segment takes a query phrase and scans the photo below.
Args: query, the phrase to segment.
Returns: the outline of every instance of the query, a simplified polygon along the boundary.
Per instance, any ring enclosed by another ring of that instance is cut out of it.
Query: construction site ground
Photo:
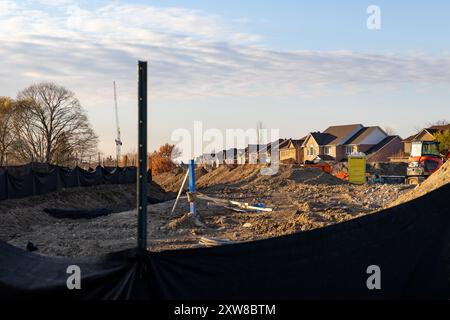
[[[186,214],[190,209],[185,195],[181,198],[175,212],[171,214],[175,196],[186,173],[180,170],[155,176],[148,195],[163,202],[148,206],[148,229],[149,249],[156,251],[200,247],[202,237],[231,242],[252,241],[320,228],[376,212],[386,207],[412,199],[450,182],[449,162],[444,167],[421,186],[378,184],[352,185],[314,168],[303,168],[293,165],[282,165],[277,174],[270,176],[261,175],[261,167],[249,165],[233,167],[223,166],[213,170],[197,169],[197,187],[202,194],[218,199],[234,200],[252,205],[263,204],[267,208],[272,208],[273,212],[237,212],[213,202],[197,199],[198,216],[203,225],[198,225]],[[24,199],[0,201],[0,239],[22,248],[30,242],[38,249],[35,253],[54,256],[94,256],[130,248],[136,245],[137,214],[135,210],[135,186],[111,185],[86,188],[69,189],[56,193]],[[72,220],[54,218],[43,212],[43,208],[108,208],[113,210],[113,214],[101,218]]]

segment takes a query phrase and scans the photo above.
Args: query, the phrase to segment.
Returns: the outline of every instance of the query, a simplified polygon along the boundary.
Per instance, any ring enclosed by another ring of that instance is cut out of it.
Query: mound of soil
[[[115,213],[130,210],[136,207],[136,185],[102,185],[92,187],[72,188],[53,193],[21,199],[11,199],[0,202],[0,240],[7,241],[19,234],[30,231],[33,228],[43,225],[52,225],[60,221],[42,211],[46,208],[73,209],[100,208],[106,208],[111,210]],[[174,198],[174,194],[169,194],[165,192],[155,183],[150,183],[148,190],[148,195],[154,199],[162,201],[167,201]]]
[[[169,192],[178,192],[180,188],[187,171],[180,168],[178,168],[172,171],[160,174],[153,176],[153,181],[157,183],[164,191]],[[195,169],[196,180],[209,173],[206,169],[202,167],[200,167]],[[186,182],[185,188],[186,190],[188,185]]]
[[[294,168],[290,174],[289,179],[297,183],[308,184],[326,184],[335,185],[344,184],[345,182],[339,179],[332,175],[328,174],[317,168]]]
[[[153,176],[153,181],[157,183],[161,188],[167,192],[176,192],[178,191],[185,176],[186,172],[187,171],[182,171],[180,172],[168,172],[160,174]]]
[[[406,171],[408,164],[404,163],[383,163],[366,163],[366,172],[373,175],[399,176],[406,176]],[[334,165],[333,168],[332,174],[335,175],[340,172],[348,172],[348,162],[341,162]]]
[[[205,189],[205,188],[218,186],[220,187],[226,185],[231,186],[234,184],[240,184],[247,183],[257,178],[258,175],[262,167],[257,165],[240,165],[235,167],[231,166],[221,166],[198,179],[197,180],[197,187],[200,189]]]
[[[309,184],[319,184],[336,185],[346,183],[341,180],[316,168],[302,168],[297,165],[280,165],[278,172],[274,175],[262,175],[260,170],[264,168],[264,165],[240,165],[236,166],[221,166],[208,172],[203,168],[196,169],[196,186],[198,190],[202,190],[206,189],[213,190],[218,190],[224,188],[232,188],[264,184],[273,188],[275,188],[286,185],[289,181],[294,183]],[[154,177],[153,180],[160,185],[165,191],[172,192],[177,192],[181,186],[186,171],[181,173],[177,172],[164,173]]]

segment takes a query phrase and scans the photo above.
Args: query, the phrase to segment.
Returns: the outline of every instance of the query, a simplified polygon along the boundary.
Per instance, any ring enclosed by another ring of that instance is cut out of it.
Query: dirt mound
[[[336,185],[346,183],[339,179],[334,176],[324,172],[320,169],[316,168],[293,168],[288,179],[289,179],[297,183],[308,184],[325,184]]]
[[[173,172],[168,172],[160,174],[153,176],[153,181],[155,182],[163,189],[167,192],[177,192],[179,189],[186,173],[182,171],[177,173]]]
[[[99,186],[67,189],[61,191],[40,196],[36,196],[22,199],[13,199],[0,202],[0,240],[7,241],[19,234],[41,225],[52,225],[61,221],[43,212],[44,208],[77,209],[108,208],[116,213],[133,209],[136,205],[136,185],[103,185]],[[148,190],[148,197],[162,201],[166,201],[171,199],[175,196],[165,193],[156,183],[150,183]]]
[[[393,202],[392,206],[398,205],[407,202],[424,195],[445,185],[450,183],[450,161],[447,161],[447,163],[443,165],[440,169],[432,175],[425,181],[414,189],[402,196],[400,198]]]
[[[256,178],[260,172],[261,166],[255,165],[241,165],[237,166],[222,166],[197,179],[197,187],[200,189],[216,186],[221,186],[226,185],[230,186],[234,184],[241,184],[248,183]]]
[[[172,171],[160,174],[153,176],[153,181],[157,183],[164,191],[169,192],[178,192],[180,188],[187,171],[180,168],[178,168]],[[195,169],[196,180],[209,173],[205,168],[201,167]],[[184,189],[187,189],[188,184],[186,184]]]
[[[198,190],[209,189],[218,189],[226,187],[231,188],[242,187],[244,186],[249,187],[255,185],[263,184],[274,187],[286,185],[289,181],[302,184],[327,184],[332,185],[343,184],[343,181],[316,168],[302,168],[297,165],[280,165],[278,172],[274,175],[262,175],[260,170],[264,168],[264,165],[246,165],[228,166],[224,165],[210,171],[203,168],[196,169],[196,186]],[[166,173],[155,176],[153,180],[161,186],[166,191],[177,192],[181,185],[186,171],[173,173],[175,172]]]
[[[250,183],[256,186],[262,184],[275,188],[283,187],[291,183],[310,185],[339,185],[347,183],[325,172],[318,168],[304,168],[297,165],[280,165],[278,173],[272,176],[270,175],[264,176],[260,175]]]
[[[401,176],[406,176],[406,171],[408,164],[404,163],[387,163],[380,162],[376,163],[366,163],[366,172],[373,175]],[[334,165],[333,168],[332,174],[335,175],[340,172],[348,173],[348,162],[341,162]]]

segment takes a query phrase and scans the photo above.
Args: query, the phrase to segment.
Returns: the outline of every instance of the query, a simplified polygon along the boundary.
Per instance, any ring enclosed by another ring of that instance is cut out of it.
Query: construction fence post
[[[137,193],[138,225],[137,236],[139,249],[147,250],[147,62],[139,61],[138,66],[138,160]]]

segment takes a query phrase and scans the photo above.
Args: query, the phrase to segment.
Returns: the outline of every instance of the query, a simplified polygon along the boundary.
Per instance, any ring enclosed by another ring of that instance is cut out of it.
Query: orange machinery
[[[407,184],[418,184],[422,182],[441,167],[446,159],[449,159],[450,151],[446,158],[442,157],[439,151],[439,143],[435,141],[416,141],[412,143],[411,151],[411,155],[409,159],[409,165],[407,169],[407,178],[406,180]]]

